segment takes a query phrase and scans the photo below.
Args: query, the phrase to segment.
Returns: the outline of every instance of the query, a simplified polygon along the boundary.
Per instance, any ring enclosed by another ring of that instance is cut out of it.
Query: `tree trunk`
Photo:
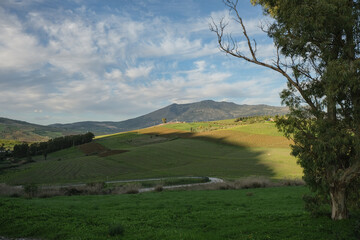
[[[346,205],[346,193],[345,188],[341,187],[334,187],[330,189],[331,202],[332,206],[332,213],[331,218],[334,220],[348,219],[348,211]]]

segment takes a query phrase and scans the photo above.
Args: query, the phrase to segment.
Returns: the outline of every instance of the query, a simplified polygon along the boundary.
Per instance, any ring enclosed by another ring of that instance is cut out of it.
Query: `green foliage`
[[[304,179],[311,188],[315,192],[321,197],[332,197],[332,219],[342,219],[348,217],[346,204],[352,204],[348,197],[352,195],[360,176],[360,90],[359,86],[360,72],[359,52],[360,46],[360,5],[358,1],[340,0],[252,0],[252,4],[262,4],[265,13],[275,18],[267,30],[268,35],[272,38],[280,53],[291,61],[287,64],[282,64],[279,55],[277,63],[272,65],[260,64],[268,67],[282,74],[288,81],[288,88],[281,93],[282,103],[287,105],[290,110],[290,115],[278,119],[277,125],[284,133],[288,137],[293,139],[292,153],[304,169]],[[231,8],[236,11],[236,2],[228,0],[224,2]],[[283,69],[283,65],[292,72],[291,77]],[[253,55],[253,62],[259,64]]]
[[[16,144],[20,144],[21,142],[14,140],[0,139],[0,145],[2,145],[3,144],[5,149],[7,150],[11,150],[9,151],[13,150],[13,148]]]
[[[166,123],[167,121],[167,119],[166,118],[162,118],[162,123]]]
[[[57,151],[74,146],[80,145],[86,143],[91,142],[94,137],[94,133],[89,132],[85,134],[74,135],[70,135],[62,137],[58,137],[50,140],[46,142],[40,142],[29,144],[25,143],[19,144],[15,144],[13,152],[14,157],[18,158],[27,157],[31,159],[31,156],[35,156],[38,155],[43,154],[45,159],[47,154],[53,152]]]
[[[45,239],[90,239],[94,240],[111,239],[186,239],[207,240],[234,239],[307,240],[311,239],[324,240],[336,240],[340,239],[353,240],[359,239],[354,235],[355,218],[338,222],[334,222],[325,217],[311,218],[309,214],[304,211],[301,196],[309,191],[304,187],[279,187],[275,188],[267,188],[219,191],[167,191],[139,194],[56,197],[43,199],[37,198],[29,199],[0,197],[0,220],[1,224],[0,235],[15,238],[23,237]],[[115,227],[120,224],[124,230],[123,235],[110,236],[110,225]]]
[[[38,191],[38,186],[34,184],[26,184],[25,186],[24,184],[24,188],[23,186],[25,194],[27,194],[28,197],[34,197]]]

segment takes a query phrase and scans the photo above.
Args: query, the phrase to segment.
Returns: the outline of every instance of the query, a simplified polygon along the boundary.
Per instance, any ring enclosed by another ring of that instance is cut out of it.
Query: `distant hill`
[[[97,135],[102,134],[107,134],[138,129],[152,126],[160,124],[162,118],[166,118],[168,122],[175,121],[185,122],[210,121],[235,118],[245,116],[268,115],[285,115],[289,110],[285,107],[277,107],[266,105],[240,105],[229,102],[217,102],[210,100],[186,104],[173,104],[150,113],[136,118],[118,122],[97,122],[93,121],[79,122],[68,124],[53,124],[48,126],[59,128],[68,131],[91,131]]]
[[[265,105],[240,105],[229,102],[218,102],[207,100],[204,101],[186,104],[173,104],[142,116],[122,121],[116,122],[106,121],[102,122],[92,121],[77,122],[68,124],[55,124],[44,126],[21,121],[4,118],[0,118],[0,139],[7,139],[30,142],[35,141],[44,141],[48,139],[65,135],[84,133],[89,131],[97,135],[108,134],[144,128],[160,124],[162,118],[166,118],[168,122],[174,121],[187,122],[210,121],[235,118],[245,116],[286,114],[289,110],[285,107],[277,107]]]
[[[30,123],[23,121],[9,119],[0,117],[0,139],[6,139],[13,140],[30,142],[39,141],[45,141],[51,138],[57,137],[65,135],[72,133],[71,132],[53,127],[39,125]]]

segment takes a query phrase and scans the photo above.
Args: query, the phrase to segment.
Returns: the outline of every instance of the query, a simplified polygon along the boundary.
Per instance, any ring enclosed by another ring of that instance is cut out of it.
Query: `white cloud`
[[[219,53],[215,37],[208,29],[208,17],[202,16],[176,22],[167,17],[159,16],[135,19],[129,15],[119,12],[113,15],[101,15],[84,7],[69,10],[61,8],[47,12],[35,10],[29,11],[21,18],[0,7],[0,25],[2,29],[0,36],[0,108],[9,111],[28,111],[37,115],[38,120],[55,119],[54,113],[82,114],[86,113],[109,114],[131,117],[153,110],[173,102],[182,103],[210,99],[248,99],[260,99],[262,95],[268,94],[273,87],[263,81],[251,79],[235,79],[236,64],[225,66],[220,64],[227,57]],[[259,45],[259,53],[264,59],[270,56],[271,46],[263,43]],[[255,28],[255,20],[248,21],[249,33],[259,34]],[[246,43],[241,43],[244,50],[246,52]]]
[[[25,30],[22,24],[19,19],[15,16],[10,14],[0,7],[0,24],[1,28],[0,39],[0,69],[7,70],[15,70],[19,71],[30,70],[38,68],[44,63],[48,55],[47,50],[40,46],[38,40],[33,36],[25,32]]]
[[[120,80],[122,79],[123,73],[118,69],[113,69],[109,72],[106,72],[105,74],[105,78],[108,79],[115,79]]]
[[[138,66],[140,67],[135,67],[127,69],[126,72],[126,76],[132,79],[135,79],[141,77],[148,77],[148,76],[153,68],[153,66]]]

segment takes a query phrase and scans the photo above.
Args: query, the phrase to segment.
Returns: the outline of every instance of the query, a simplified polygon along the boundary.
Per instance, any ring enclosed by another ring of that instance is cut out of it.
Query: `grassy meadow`
[[[3,171],[0,177],[0,182],[5,182],[9,184],[22,184],[26,183],[47,184],[135,179],[163,177],[202,176],[210,176],[228,179],[234,179],[249,176],[264,176],[275,179],[288,178],[300,178],[302,174],[300,167],[296,164],[296,159],[290,156],[289,141],[278,133],[273,123],[257,123],[246,125],[235,124],[233,121],[215,122],[166,124],[141,130],[98,137],[87,148],[75,147],[49,154],[46,161],[42,156],[33,157],[34,162],[22,165],[19,167]],[[196,129],[191,133],[190,128]]]
[[[21,237],[34,237],[44,239],[145,239],[180,239],[209,240],[214,239],[285,240],[340,240],[356,240],[358,236],[354,228],[357,224],[354,219],[337,222],[332,221],[327,217],[312,218],[304,210],[301,196],[308,191],[305,187],[279,187],[275,188],[233,190],[201,191],[169,191],[138,194],[56,197],[44,199],[40,198],[27,199],[21,198],[0,198],[0,220],[2,224],[0,230],[0,236]]]
[[[360,237],[360,224],[359,215],[354,214],[349,220],[333,222],[328,216],[312,217],[305,211],[302,196],[309,191],[305,186],[297,187],[276,187],[251,189],[211,190],[165,191],[136,194],[121,194],[95,195],[61,196],[39,195],[35,198],[20,197],[14,194],[10,197],[0,197],[0,236],[15,237],[29,237],[43,239],[193,239],[199,240],[203,239],[294,240],[354,240]],[[213,122],[167,124],[135,131],[96,137],[94,142],[48,154],[46,161],[42,156],[33,157],[32,162],[9,168],[0,169],[0,181],[9,184],[30,184],[53,185],[71,183],[91,183],[115,180],[142,179],[172,177],[201,176],[218,177],[229,181],[250,176],[261,176],[274,180],[288,178],[299,178],[303,175],[301,169],[296,163],[296,159],[290,156],[289,141],[278,132],[273,122],[266,122],[249,124],[243,123],[235,123],[233,119]],[[160,183],[168,185],[199,182],[205,179],[174,178]],[[136,182],[144,186],[157,186],[159,181]],[[113,183],[119,185],[128,183]]]

